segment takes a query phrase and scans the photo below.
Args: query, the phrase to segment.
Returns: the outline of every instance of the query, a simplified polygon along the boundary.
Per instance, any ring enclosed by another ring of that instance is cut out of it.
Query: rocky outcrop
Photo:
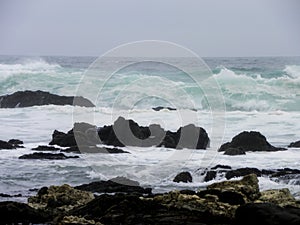
[[[295,225],[300,224],[300,208],[288,207],[284,208],[274,204],[270,203],[249,203],[239,207],[236,211],[235,218],[235,224],[252,225],[256,224],[271,225]]]
[[[73,105],[87,107],[95,107],[95,106],[92,102],[85,98],[76,96],[61,96],[42,91],[32,91],[26,90],[28,91],[19,91],[9,95],[0,96],[0,108],[7,108],[26,107],[46,105],[51,105],[49,104],[58,105]]]
[[[10,139],[8,142],[0,140],[0,150],[3,149],[9,149],[24,148],[22,145],[23,143],[22,141],[15,139]]]
[[[56,186],[44,187],[39,190],[37,195],[29,198],[28,202],[30,206],[36,209],[48,210],[52,211],[54,208],[56,212],[65,212],[70,210],[76,207],[81,206],[89,202],[94,199],[94,195],[90,192],[82,191],[74,188],[66,184],[60,186]]]
[[[49,217],[46,213],[42,212],[31,207],[24,203],[7,201],[3,202],[0,202],[0,211],[1,219],[0,223],[3,224],[28,224],[32,223],[36,224],[40,224],[48,221]]]
[[[117,147],[132,146],[147,147],[154,146],[181,149],[185,148],[194,149],[206,149],[209,144],[209,139],[208,135],[204,129],[191,124],[179,128],[176,132],[166,131],[157,124],[152,124],[148,126],[139,126],[134,120],[127,120],[120,116],[114,123],[113,125],[106,126],[98,128],[93,125],[85,123],[75,123],[74,128],[66,133],[55,130],[52,135],[52,139],[49,145],[58,145],[62,147],[70,147],[79,146],[80,148],[88,146],[95,146],[99,144],[111,145]]]
[[[34,148],[32,148],[32,150],[37,151],[57,151],[61,150],[61,148],[57,148],[52,146],[40,145],[38,147]]]
[[[278,151],[287,150],[284,148],[278,148],[271,145],[261,133],[254,131],[244,131],[233,138],[231,142],[228,142],[222,145],[219,149],[220,152],[225,151],[231,148],[236,148],[241,150],[245,152],[250,151]]]
[[[75,187],[76,189],[80,190],[89,191],[95,193],[118,193],[122,192],[123,193],[131,193],[150,194],[151,192],[151,188],[146,188],[140,187],[139,183],[123,177],[117,177],[107,181],[98,181],[87,184],[85,184]]]
[[[289,143],[291,144],[287,147],[296,148],[300,148],[300,140],[295,142]]]
[[[180,172],[182,173],[177,174],[173,180],[173,182],[177,182],[177,183],[181,182],[185,183],[192,182],[192,175],[188,172]]]
[[[59,160],[75,158],[79,158],[79,156],[67,156],[62,153],[58,153],[56,154],[48,153],[37,152],[30,154],[26,154],[19,157],[19,159],[40,159],[55,160]]]
[[[224,181],[219,183],[215,183],[208,186],[206,190],[217,190],[222,192],[226,191],[233,192],[240,194],[243,198],[245,202],[250,202],[255,200],[259,198],[261,196],[260,195],[257,176],[254,174],[249,174],[251,175],[244,176],[242,180],[236,181]]]

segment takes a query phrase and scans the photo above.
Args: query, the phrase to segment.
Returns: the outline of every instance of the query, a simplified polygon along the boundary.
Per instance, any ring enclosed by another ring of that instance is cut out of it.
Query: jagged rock
[[[72,216],[64,216],[62,220],[60,222],[61,225],[75,225],[73,224],[80,225],[95,225],[93,224],[97,225],[101,225],[101,223],[97,222],[97,223],[93,220],[88,220],[82,217]]]
[[[278,189],[262,191],[260,197],[256,202],[272,203],[278,205],[282,207],[287,206],[298,206],[300,211],[300,204],[298,204],[296,203],[296,199],[292,196],[289,190],[290,189],[285,188],[283,189]]]
[[[0,149],[15,149],[16,147],[12,144],[8,142],[0,140]]]
[[[240,168],[235,170],[231,170],[227,172],[226,173],[225,177],[228,179],[230,179],[234,177],[242,177],[250,174],[254,174],[259,177],[260,177],[262,173],[261,172],[259,169],[255,168],[249,168],[245,167],[247,168]]]
[[[271,145],[261,133],[254,131],[249,131],[251,132],[244,131],[233,138],[231,142],[228,142],[224,144],[220,147],[218,151],[225,151],[230,148],[238,148],[246,152],[249,151],[278,151],[287,150],[284,148],[278,148]]]
[[[224,152],[224,155],[228,155],[232,156],[239,155],[244,155],[246,154],[245,151],[239,148],[235,148],[229,147],[231,148],[227,148]]]
[[[295,142],[289,143],[291,144],[287,147],[295,148],[299,148],[300,146],[300,140]]]
[[[258,224],[269,225],[296,225],[300,224],[300,209],[291,207],[287,208],[283,208],[274,204],[270,203],[249,203],[239,207],[236,211],[235,218],[235,224],[250,225]]]
[[[57,209],[57,211],[68,211],[76,207],[84,205],[94,199],[94,195],[90,192],[79,190],[72,187],[66,184],[60,186],[56,186],[44,187],[40,190],[36,196],[33,196],[28,199],[28,204],[32,207],[36,209],[46,209],[50,210],[53,209]]]
[[[261,196],[260,195],[257,176],[254,174],[244,176],[241,180],[235,181],[224,181],[219,183],[215,183],[208,186],[206,190],[211,190],[228,191],[235,192],[240,194],[244,197],[244,201],[246,202],[250,202],[255,200],[259,198]]]
[[[183,182],[185,183],[192,182],[192,175],[188,172],[182,172],[178,174],[177,174],[173,180],[173,182],[178,182],[176,183]]]
[[[0,202],[0,211],[1,219],[0,223],[3,224],[29,224],[33,223],[36,224],[40,224],[48,221],[49,218],[48,215],[31,207],[26,204],[17,202],[5,201],[7,202]]]
[[[62,149],[54,147],[53,146],[49,146],[39,145],[38,147],[34,148],[32,148],[32,150],[39,151],[58,151]]]
[[[75,187],[76,189],[93,192],[100,193],[115,193],[119,192],[130,193],[135,192],[133,193],[150,194],[151,192],[151,188],[146,188],[140,187],[138,182],[122,177],[118,177],[107,181],[98,181],[87,184],[85,184]]]
[[[207,182],[216,178],[217,172],[218,171],[212,171],[214,170],[210,171],[207,171],[205,177],[204,178],[204,182]]]
[[[80,158],[77,156],[67,156],[62,153],[55,154],[49,153],[36,152],[32,154],[26,154],[19,157],[19,159],[40,159],[55,160],[59,160],[75,158]]]
[[[172,224],[177,225],[186,224],[190,225],[201,224],[229,224],[232,219],[225,217],[231,213],[227,212],[224,212],[224,203],[217,203],[217,207],[214,203],[210,204],[206,199],[201,200],[197,195],[185,195],[178,192],[171,192],[164,195],[157,195],[153,197],[147,197],[144,198],[138,195],[130,194],[103,195],[99,196],[84,206],[73,210],[69,214],[82,217],[98,219],[101,223],[113,225],[126,224],[136,225],[145,224]],[[234,210],[232,210],[232,214],[234,215]]]
[[[95,107],[95,106],[92,102],[87,99],[80,96],[81,97],[73,96],[61,96],[42,91],[30,91],[26,90],[28,91],[19,91],[9,95],[0,96],[0,108],[7,108],[26,107],[46,105],[51,105],[49,104],[58,105],[72,105],[88,107]]]

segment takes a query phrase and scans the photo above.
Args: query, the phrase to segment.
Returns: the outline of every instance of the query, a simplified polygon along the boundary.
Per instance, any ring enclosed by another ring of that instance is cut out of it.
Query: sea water
[[[0,150],[0,193],[11,194],[22,194],[24,198],[15,198],[19,201],[25,201],[26,197],[35,194],[29,190],[55,184],[58,185],[66,183],[74,185],[121,176],[139,181],[141,185],[152,187],[155,193],[177,189],[191,189],[196,190],[216,181],[204,182],[202,171],[218,164],[229,165],[233,168],[254,167],[261,169],[300,168],[300,149],[289,147],[287,151],[271,152],[249,152],[245,155],[235,156],[227,156],[217,152],[219,146],[244,130],[253,130],[261,132],[273,146],[286,147],[292,142],[300,140],[300,57],[262,57],[260,58],[204,58],[205,63],[211,68],[211,78],[217,81],[225,107],[214,109],[206,96],[212,94],[215,89],[205,89],[207,93],[187,75],[179,70],[174,70],[157,63],[144,63],[116,71],[109,80],[103,80],[100,74],[105,74],[113,64],[120,60],[133,64],[135,60],[126,58],[108,59],[105,68],[100,68],[100,72],[90,80],[89,89],[79,94],[91,99],[95,96],[95,108],[47,105],[24,108],[0,109],[0,140],[8,140],[14,138],[24,141],[24,149]],[[47,145],[51,140],[54,129],[66,132],[72,128],[74,122],[87,121],[100,127],[111,124],[119,116],[133,119],[141,125],[157,123],[166,129],[175,131],[181,126],[191,123],[203,127],[211,138],[210,147],[206,150],[177,150],[160,147],[141,148],[129,146],[122,148],[132,154],[82,154],[79,159],[55,160],[22,160],[17,158],[24,154],[32,153],[31,149],[39,145]],[[95,59],[94,57],[42,57],[0,56],[0,95],[10,94],[17,91],[28,90],[40,90],[62,95],[76,95],[89,66]],[[300,197],[300,187],[299,182],[292,180],[288,182],[271,180],[261,176],[259,183],[261,190],[287,187],[296,197]],[[185,184],[172,182],[175,175],[182,171],[190,171],[194,182]],[[193,63],[187,58],[175,58],[177,66],[183,64],[193,68]],[[166,110],[154,111],[152,108],[157,106],[176,107],[175,111]],[[145,91],[157,91],[157,96],[144,96]],[[225,180],[221,176],[216,180]],[[188,94],[189,100],[182,93]]]

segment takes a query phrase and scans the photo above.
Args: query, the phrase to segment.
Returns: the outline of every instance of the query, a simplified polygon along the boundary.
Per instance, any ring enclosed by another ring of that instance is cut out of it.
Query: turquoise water
[[[192,80],[189,75],[177,68],[157,62],[142,62],[137,63],[135,59],[121,58],[110,58],[104,68],[100,68],[95,77],[91,78],[88,90],[82,94],[88,97],[97,95],[96,105],[100,107],[113,107],[123,109],[135,107],[146,109],[162,105],[168,106],[172,105],[181,108],[194,108],[198,110],[209,109],[210,104],[204,96],[208,94]],[[263,57],[259,58],[204,58],[205,62],[212,71],[211,77],[217,81],[224,99],[227,111],[300,111],[300,57]],[[33,57],[0,56],[0,95],[6,94],[21,90],[42,90],[65,95],[75,95],[84,73],[96,58],[90,57]],[[120,60],[128,62],[129,66],[116,71],[107,82],[101,79],[107,74],[113,64]],[[201,76],[201,71],[187,58],[174,58],[175,65],[186,65],[195,70],[195,74]],[[151,93],[151,89],[158,89],[161,88],[156,97],[142,95],[147,91]],[[168,90],[168,96],[164,95],[160,96],[163,90]],[[116,97],[122,95],[122,101],[116,101]],[[187,98],[193,102],[193,106],[187,103]],[[186,93],[184,97],[181,92]]]

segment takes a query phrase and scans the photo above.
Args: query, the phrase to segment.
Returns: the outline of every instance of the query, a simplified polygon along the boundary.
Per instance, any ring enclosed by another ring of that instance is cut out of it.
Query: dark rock
[[[195,191],[186,189],[184,190],[180,190],[180,194],[190,195],[194,195],[197,193]]]
[[[212,214],[206,210],[196,209],[189,207],[187,202],[185,207],[167,206],[162,202],[150,199],[146,200],[135,194],[123,194],[109,195],[105,194],[97,197],[83,207],[78,208],[69,213],[78,216],[83,216],[88,219],[93,219],[104,224],[116,225],[123,224],[139,225],[144,224],[161,224],[165,225],[169,224],[176,225],[180,225],[184,224],[189,225],[222,224],[229,224],[231,220],[222,216],[212,216]],[[163,198],[161,195],[159,198]]]
[[[16,139],[11,139],[7,142],[12,144],[15,145],[20,145],[24,144],[23,141]]]
[[[89,146],[79,146],[81,147],[75,146],[73,146],[66,149],[61,150],[61,152],[71,152],[80,154],[81,153],[108,153],[113,154],[126,153],[130,153],[128,152],[118,148],[109,148],[105,147]]]
[[[195,149],[206,149],[209,145],[210,140],[209,139],[208,135],[204,129],[200,127],[196,127],[195,125],[191,124],[190,124],[183,127],[181,127],[175,132],[167,131],[165,137],[162,142],[159,146],[163,146],[169,148],[175,148],[180,149],[184,148]]]
[[[18,197],[22,197],[22,195],[20,194],[12,195],[1,193],[0,192],[0,197],[7,198]]]
[[[244,131],[233,138],[231,142],[228,142],[222,145],[218,151],[224,151],[230,148],[238,148],[246,152],[247,151],[276,151],[287,150],[284,148],[278,148],[271,145],[261,133],[254,131],[249,131],[251,132]]]
[[[176,109],[177,108],[167,107],[160,106],[152,108],[154,111],[160,111],[164,109],[170,110],[171,111],[175,111]]]
[[[66,134],[66,133],[55,130],[52,135],[52,141],[48,144],[51,145],[58,145],[62,147],[67,147],[76,146],[77,144],[73,133],[71,134]]]
[[[228,179],[230,179],[234,177],[241,177],[251,174],[255,174],[257,176],[261,176],[261,174],[262,174],[260,170],[256,168],[239,168],[239,169],[228,171],[225,176]]]
[[[99,193],[115,193],[119,192],[130,193],[151,194],[151,188],[146,188],[140,187],[138,182],[122,177],[118,177],[107,181],[99,181],[81,185],[74,188],[81,190]]]
[[[298,141],[290,143],[291,144],[287,147],[296,148],[300,148],[300,141]]]
[[[0,140],[0,149],[15,149],[16,147],[12,144],[8,142]]]
[[[18,158],[21,159],[43,159],[54,160],[58,160],[74,158],[80,158],[77,156],[67,156],[62,153],[55,154],[49,153],[35,152],[37,153],[23,155]]]
[[[285,168],[283,169],[279,169],[272,174],[271,177],[279,177],[289,175],[296,174],[300,174],[300,170],[296,169]]]
[[[43,223],[49,220],[48,216],[44,213],[39,211],[32,208],[26,204],[22,203],[7,201],[5,202],[0,202],[0,206],[1,224],[17,224],[21,223],[22,224],[39,223]]]
[[[231,148],[227,148],[224,153],[224,155],[228,155],[232,156],[239,155],[244,155],[246,154],[245,151],[239,148],[233,148],[229,147]]]
[[[219,164],[211,168],[212,170],[221,169],[232,169],[232,167],[227,165],[219,165]]]
[[[300,208],[283,208],[271,203],[249,203],[239,207],[236,211],[235,218],[235,224],[240,225],[238,224],[249,225],[257,224],[270,225],[300,225]]]
[[[207,171],[205,177],[204,178],[204,182],[207,182],[216,178],[217,172],[215,171]]]
[[[58,151],[62,149],[54,147],[53,146],[49,146],[39,145],[38,147],[34,148],[32,148],[32,150],[41,151]]]
[[[173,180],[173,182],[178,182],[176,183],[183,182],[185,183],[192,182],[192,175],[188,172],[182,172],[178,174],[177,174]]]
[[[0,108],[5,108],[26,107],[48,105],[52,104],[55,105],[72,105],[88,107],[94,107],[94,104],[86,98],[74,96],[61,96],[42,91],[19,91],[9,95],[0,96]]]

